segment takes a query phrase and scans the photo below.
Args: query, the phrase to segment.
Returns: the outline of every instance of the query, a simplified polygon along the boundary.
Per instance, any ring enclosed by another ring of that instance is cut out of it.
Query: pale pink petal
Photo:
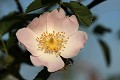
[[[72,15],[69,17],[71,21],[73,21],[75,25],[79,27],[79,24],[77,19],[75,15]]]
[[[69,38],[67,44],[65,46],[67,47],[64,49],[65,50],[61,52],[61,56],[65,58],[70,58],[76,56],[81,48],[83,48],[85,43],[87,39],[88,38],[86,33],[82,31],[77,31],[74,35]]]
[[[46,53],[38,57],[30,56],[32,63],[36,66],[46,66],[47,67],[49,72],[54,72],[64,67],[64,63],[60,57],[61,56],[56,56],[53,52],[53,54]]]
[[[42,35],[40,34],[46,31],[49,31],[47,32],[52,33],[54,30],[57,34],[58,30],[60,32],[66,32],[66,35],[69,36],[73,34],[78,30],[79,26],[77,19],[75,16],[76,15],[73,15],[69,17],[70,16],[65,16],[65,13],[63,9],[61,8],[60,7],[59,11],[56,9],[49,13],[50,12],[47,12],[40,16],[38,20],[38,18],[33,19],[33,21],[28,25],[28,29],[29,28],[37,34],[40,35]]]
[[[39,19],[37,17],[33,19],[27,27],[31,29],[33,29],[38,25],[39,21]]]
[[[59,27],[55,27],[57,28],[57,30],[65,32],[67,36],[71,36],[72,35],[78,30],[79,26],[78,21],[77,23],[77,19],[73,14],[71,17],[67,17],[69,16],[65,17],[63,20],[62,19],[60,24]]]
[[[74,16],[70,16],[72,17],[67,16],[63,18],[61,18],[61,19],[50,13],[48,16],[47,21],[47,26],[48,24],[47,28],[48,32],[56,31],[57,32],[65,32],[67,36],[69,36],[73,34],[78,30],[79,26],[78,21],[77,23],[77,18]]]
[[[41,55],[44,53],[42,51],[38,50],[38,42],[36,41],[37,35],[28,28],[21,28],[23,29],[19,29],[16,34],[17,37],[20,42],[25,45],[27,49],[32,55],[37,56]]]
[[[59,18],[64,18],[65,16],[65,12],[61,7],[59,10]]]
[[[50,14],[55,16],[55,17],[60,19],[65,17],[65,13],[63,9],[61,8],[58,10],[56,9],[51,12]]]
[[[49,14],[47,17],[47,30],[49,33],[53,33],[51,32],[56,31],[55,28],[56,26],[57,28],[60,20],[57,16],[58,14],[57,15],[58,11],[59,10],[54,10],[50,13]]]
[[[39,35],[42,35],[40,34],[46,31],[47,23],[47,17],[49,13],[50,12],[46,12],[42,14],[42,16],[41,14],[39,18],[34,18],[31,22],[27,27],[29,28],[34,32]]]
[[[34,56],[30,56],[31,62],[32,62],[34,66],[44,66],[44,61],[40,61],[39,58]]]

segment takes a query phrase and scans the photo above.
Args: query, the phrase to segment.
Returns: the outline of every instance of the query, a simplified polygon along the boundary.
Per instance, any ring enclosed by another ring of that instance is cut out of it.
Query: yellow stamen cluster
[[[67,45],[67,39],[69,39],[65,37],[65,32],[57,32],[56,34],[54,30],[53,33],[48,33],[47,31],[42,34],[41,35],[40,39],[38,36],[37,39],[36,39],[38,43],[39,41],[38,48],[40,50],[45,52],[43,53],[55,53],[56,55],[60,55],[61,52],[59,51],[63,49],[63,48],[67,48],[65,46],[66,43]]]

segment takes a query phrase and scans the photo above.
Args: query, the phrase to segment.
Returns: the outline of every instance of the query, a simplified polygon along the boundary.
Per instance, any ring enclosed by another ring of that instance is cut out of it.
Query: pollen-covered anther
[[[60,55],[61,52],[60,51],[64,49],[65,47],[66,49],[65,45],[67,44],[67,39],[69,38],[65,36],[65,32],[57,32],[56,34],[54,30],[52,33],[48,33],[47,31],[45,32],[43,32],[43,35],[42,33],[40,38],[38,37],[37,36],[36,40],[38,43],[38,50],[44,51],[44,53],[55,53],[57,57],[59,55]]]

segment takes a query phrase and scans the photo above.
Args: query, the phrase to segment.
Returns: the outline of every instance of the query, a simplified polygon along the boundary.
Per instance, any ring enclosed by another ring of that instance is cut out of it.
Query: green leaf
[[[27,20],[31,20],[36,17],[39,17],[40,14],[25,14],[21,13],[23,14],[14,12],[12,13],[11,13],[8,15],[3,17],[0,21],[1,22],[7,21],[18,20],[26,21]]]
[[[16,12],[14,12],[9,14],[8,15],[3,17],[0,21],[0,38],[7,32],[10,30],[15,28],[16,27],[18,26],[12,26],[20,22],[22,21],[18,18],[16,18],[16,14],[17,15],[19,14]]]
[[[17,40],[15,33],[11,33],[9,36],[9,38],[6,43],[6,45],[8,49],[11,48],[11,47],[16,45],[18,41]]]
[[[27,7],[26,12],[27,13],[38,9],[48,6],[50,6],[58,2],[60,2],[60,0],[35,0]]]
[[[13,27],[11,26],[18,22],[20,21],[16,20],[12,20],[14,21],[10,21],[0,22],[0,38]]]
[[[21,14],[17,16],[16,17],[26,21],[27,20],[33,20],[33,18],[38,17],[41,15],[39,14]]]
[[[40,16],[37,14],[21,14],[14,12],[8,15],[3,17],[0,21],[0,38],[7,32],[14,29],[21,27],[23,27],[23,23],[24,24],[27,22],[25,21],[32,20],[34,18]]]
[[[93,18],[92,14],[89,9],[85,6],[79,3],[80,2],[70,1],[70,3],[67,2],[63,2],[62,5],[67,7],[73,11],[73,13],[77,16],[79,23],[80,21],[87,26],[90,26],[91,23]]]
[[[102,40],[99,40],[99,42],[104,52],[105,59],[108,66],[110,66],[111,60],[110,52],[109,48],[106,43]]]

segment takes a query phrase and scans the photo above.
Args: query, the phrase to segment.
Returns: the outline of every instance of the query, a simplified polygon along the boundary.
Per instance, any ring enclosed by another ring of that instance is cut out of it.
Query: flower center
[[[42,32],[40,39],[38,36],[37,39],[36,39],[38,43],[39,41],[38,48],[40,50],[45,52],[43,53],[54,53],[58,55],[60,55],[61,52],[59,51],[65,48],[65,44],[67,44],[67,39],[69,38],[65,37],[65,32],[59,32],[55,33],[53,30],[53,33],[48,33],[47,31],[43,33]]]

